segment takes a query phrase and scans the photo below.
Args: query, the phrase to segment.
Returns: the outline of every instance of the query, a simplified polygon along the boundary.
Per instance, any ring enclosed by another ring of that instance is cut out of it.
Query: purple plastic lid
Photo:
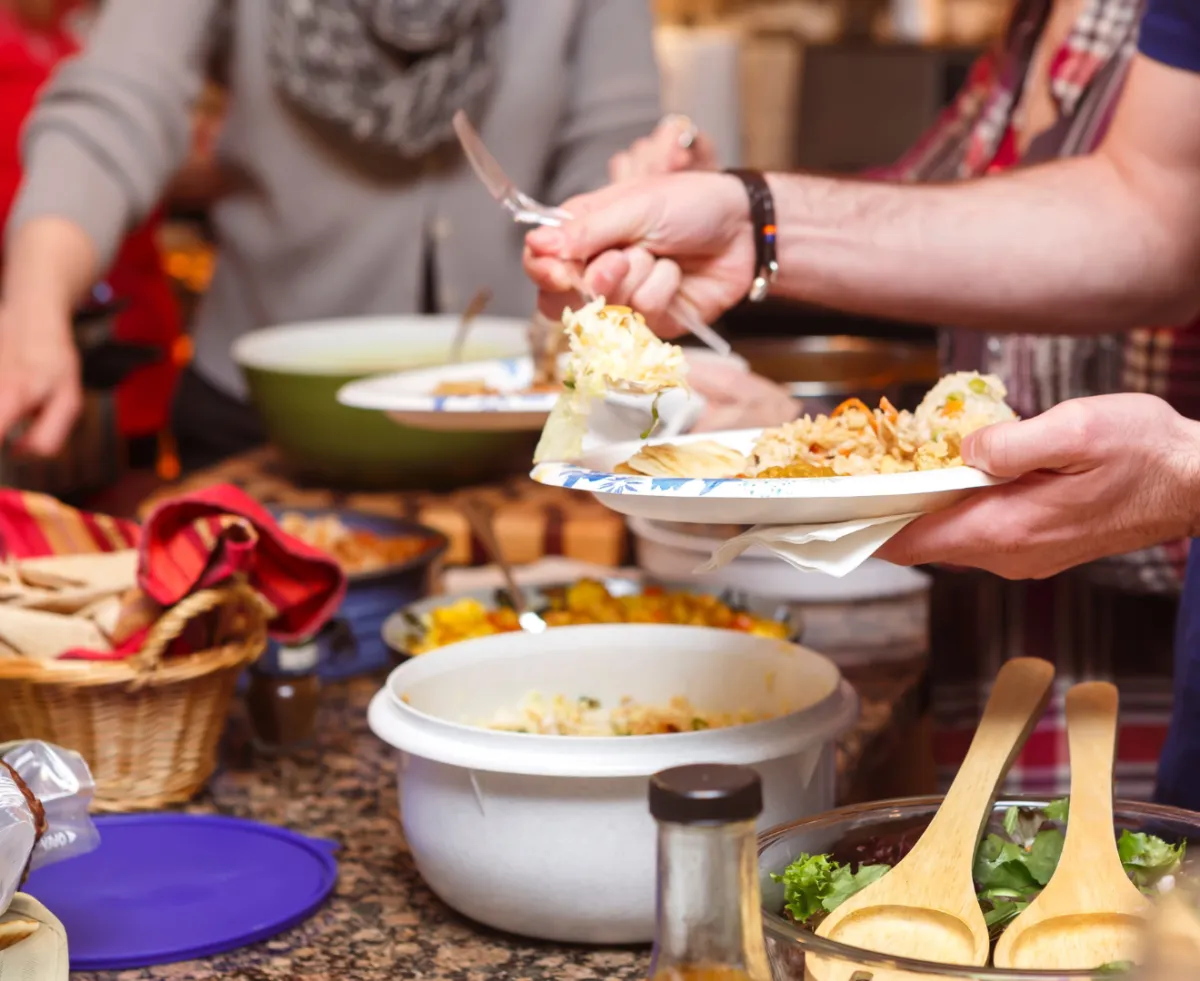
[[[142,968],[211,956],[267,939],[307,919],[323,904],[337,883],[336,842],[302,836],[289,830],[229,817],[164,813],[96,818],[102,842],[96,851],[33,872],[25,889],[61,920],[67,933],[72,971],[100,971]]]

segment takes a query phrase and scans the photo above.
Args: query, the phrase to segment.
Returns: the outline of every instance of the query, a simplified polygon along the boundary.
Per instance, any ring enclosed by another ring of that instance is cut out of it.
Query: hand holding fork
[[[453,117],[453,126],[468,160],[476,174],[492,196],[509,212],[516,223],[557,227],[572,218],[570,214],[562,209],[548,206],[536,201],[517,188],[492,154],[488,151],[481,138],[461,109]],[[707,324],[703,322],[685,298],[680,295],[672,312],[675,319],[700,340],[719,354],[728,355],[731,351],[730,345]],[[594,296],[579,275],[572,284],[585,299],[594,300]]]

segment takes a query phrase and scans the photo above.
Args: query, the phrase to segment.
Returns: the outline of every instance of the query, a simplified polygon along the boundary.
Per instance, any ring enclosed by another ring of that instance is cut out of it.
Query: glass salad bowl
[[[921,834],[942,802],[940,796],[876,802],[835,810],[772,828],[759,836],[759,862],[763,899],[766,941],[775,981],[806,981],[805,960],[807,953],[855,969],[844,973],[856,981],[869,981],[876,973],[890,981],[1044,981],[1112,978],[1117,969],[1065,972],[1004,970],[988,967],[955,966],[902,958],[891,958],[822,938],[785,914],[785,884],[775,879],[800,855],[831,854],[835,860],[857,868],[859,864],[896,863]],[[1114,807],[1115,831],[1156,836],[1172,846],[1192,840],[1200,845],[1200,813],[1145,803],[1118,801]],[[1047,798],[1009,796],[997,801],[985,833],[1005,840],[1032,839],[1038,821],[1029,822],[1027,817],[1052,805]],[[1174,874],[1145,883],[1151,891],[1168,887],[1174,880]],[[1185,859],[1181,873],[1184,880],[1200,876],[1190,859]],[[1015,827],[1011,808],[1019,808],[1027,820]]]

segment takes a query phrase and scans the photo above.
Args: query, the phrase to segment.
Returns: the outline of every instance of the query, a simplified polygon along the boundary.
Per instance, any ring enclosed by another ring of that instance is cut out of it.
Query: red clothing
[[[1002,137],[994,158],[987,169],[988,174],[1000,173],[1013,168],[1019,164],[1020,158],[1015,130],[1011,125]]]
[[[128,303],[128,308],[115,318],[114,339],[159,347],[165,352],[163,362],[136,370],[117,390],[117,421],[123,436],[139,436],[157,433],[165,428],[177,370],[170,357],[171,347],[182,332],[181,316],[172,288],[163,270],[155,239],[157,217],[153,217],[125,240],[106,279],[116,297]],[[50,30],[35,30],[20,24],[11,12],[0,6],[0,222],[7,217],[22,178],[19,145],[21,127],[36,102],[37,95],[58,64],[78,51],[78,43],[63,26]]]

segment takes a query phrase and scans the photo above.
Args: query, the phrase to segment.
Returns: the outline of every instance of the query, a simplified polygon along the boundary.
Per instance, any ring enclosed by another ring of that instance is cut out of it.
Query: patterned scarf
[[[1037,39],[1048,16],[1052,0],[1019,0],[1014,7],[1002,44],[976,61],[964,86],[936,124],[913,148],[894,164],[872,175],[887,180],[931,182],[981,177],[991,163],[1012,120]],[[1134,53],[1144,0],[1087,0],[1064,45],[1050,63],[1050,87],[1064,124],[1035,141],[1038,159],[1084,154],[1097,146],[1120,93],[1126,68]]]
[[[361,142],[413,160],[452,138],[451,117],[460,107],[477,116],[497,78],[503,0],[252,0],[270,4],[269,64],[279,90],[301,111]],[[216,29],[217,38],[228,31],[228,20]]]

